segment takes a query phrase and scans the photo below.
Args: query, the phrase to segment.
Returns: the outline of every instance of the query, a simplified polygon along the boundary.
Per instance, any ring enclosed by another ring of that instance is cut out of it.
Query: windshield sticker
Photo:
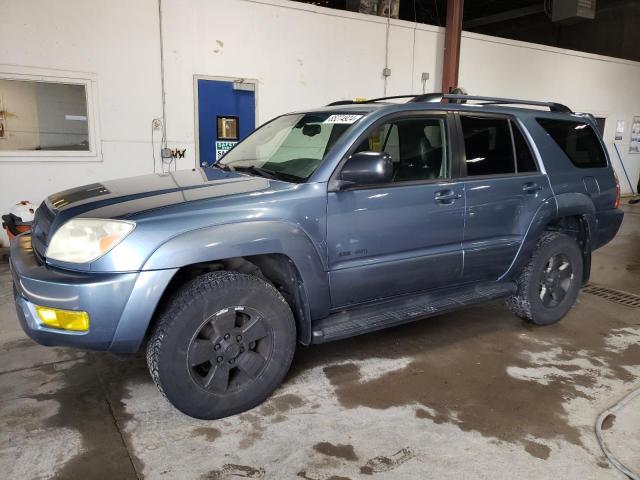
[[[323,123],[328,124],[351,124],[355,122],[360,119],[364,115],[352,114],[335,114],[328,117]]]

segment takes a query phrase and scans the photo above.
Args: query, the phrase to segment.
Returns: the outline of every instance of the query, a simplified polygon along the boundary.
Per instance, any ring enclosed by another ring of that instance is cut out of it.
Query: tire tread
[[[545,247],[561,238],[571,238],[560,232],[549,231],[542,234],[537,243],[534,251],[529,261],[516,280],[517,289],[516,294],[509,297],[506,302],[508,307],[514,314],[530,323],[536,323],[533,314],[531,304],[531,299],[529,295],[531,282],[534,281],[533,276],[533,272],[539,256],[543,254]]]
[[[169,331],[175,322],[179,321],[182,312],[188,308],[191,304],[202,296],[224,288],[229,285],[252,288],[265,287],[271,290],[274,297],[279,299],[289,310],[289,306],[284,298],[273,285],[255,276],[233,271],[216,271],[200,275],[186,284],[176,292],[160,315],[152,334],[147,345],[146,356],[148,368],[153,381],[162,395],[167,398],[162,386],[159,373],[159,360],[163,345]]]

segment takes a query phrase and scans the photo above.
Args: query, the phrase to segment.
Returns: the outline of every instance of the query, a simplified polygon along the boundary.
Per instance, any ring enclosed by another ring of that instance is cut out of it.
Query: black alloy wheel
[[[192,378],[200,387],[210,392],[222,394],[247,384],[261,374],[271,356],[273,345],[270,329],[263,317],[257,310],[246,306],[237,306],[233,308],[226,308],[214,314],[203,322],[189,344],[187,356],[188,367]]]
[[[539,285],[540,297],[543,305],[548,308],[553,308],[562,302],[570,290],[573,279],[573,269],[568,256],[563,253],[559,253],[550,257],[546,264],[542,273],[542,277]]]

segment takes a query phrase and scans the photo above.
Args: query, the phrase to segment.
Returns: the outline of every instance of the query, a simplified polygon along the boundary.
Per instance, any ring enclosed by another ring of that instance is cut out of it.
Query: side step
[[[313,326],[312,343],[317,344],[346,338],[379,330],[462,308],[480,302],[508,296],[516,291],[516,286],[514,282],[491,282],[426,293],[415,296],[406,296],[366,306],[340,311],[318,321]]]

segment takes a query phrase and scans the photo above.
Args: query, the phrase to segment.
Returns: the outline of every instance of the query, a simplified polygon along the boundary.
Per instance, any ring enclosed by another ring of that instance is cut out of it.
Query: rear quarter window
[[[547,132],[575,166],[579,168],[601,168],[607,166],[606,156],[599,141],[596,133],[590,124],[583,122],[542,118],[536,118],[539,125]]]

